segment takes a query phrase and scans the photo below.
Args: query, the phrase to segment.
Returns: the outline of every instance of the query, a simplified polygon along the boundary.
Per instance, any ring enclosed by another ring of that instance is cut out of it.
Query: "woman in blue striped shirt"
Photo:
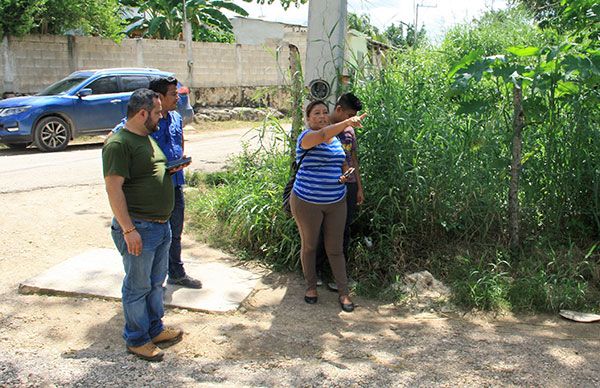
[[[304,299],[308,304],[317,303],[317,276],[315,267],[316,253],[321,227],[323,231],[325,247],[338,289],[340,305],[345,312],[354,311],[354,306],[349,296],[348,284],[343,249],[343,235],[346,218],[345,187],[345,178],[342,173],[347,169],[346,156],[337,135],[349,126],[360,127],[360,122],[366,115],[356,116],[329,126],[329,114],[327,104],[322,101],[313,101],[305,108],[308,128],[299,135],[296,151],[297,164],[305,154],[298,171],[290,199],[290,206],[301,237],[301,261],[307,288]]]

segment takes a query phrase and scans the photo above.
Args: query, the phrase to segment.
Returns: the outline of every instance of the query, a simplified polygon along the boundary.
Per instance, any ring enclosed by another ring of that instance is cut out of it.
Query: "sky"
[[[434,40],[440,40],[443,36],[445,31],[453,25],[479,16],[487,10],[492,9],[503,9],[507,7],[507,0],[348,0],[348,12],[359,14],[367,14],[375,26],[382,29],[393,23],[401,22],[414,24],[415,12],[415,1],[419,2],[418,15],[418,25],[424,24],[429,36]],[[249,17],[294,24],[307,25],[308,9],[308,3],[298,8],[292,6],[287,11],[282,8],[278,0],[270,5],[258,5],[254,3],[248,3],[241,0],[234,0],[234,2],[241,6],[249,13]]]

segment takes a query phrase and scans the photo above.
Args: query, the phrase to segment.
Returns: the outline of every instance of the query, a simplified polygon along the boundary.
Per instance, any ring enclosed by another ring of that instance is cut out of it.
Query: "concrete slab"
[[[111,249],[93,249],[67,260],[43,273],[20,284],[19,289],[20,293],[37,293],[82,296],[93,296],[120,300],[122,280],[124,276],[122,259],[118,251]],[[202,281],[204,289],[196,290],[188,289],[177,286],[167,285],[165,296],[165,305],[175,307],[207,312],[226,312],[236,310],[240,304],[253,290],[260,276],[241,268],[237,268],[220,262],[211,262],[203,263],[197,260],[184,258],[185,268],[189,275]]]

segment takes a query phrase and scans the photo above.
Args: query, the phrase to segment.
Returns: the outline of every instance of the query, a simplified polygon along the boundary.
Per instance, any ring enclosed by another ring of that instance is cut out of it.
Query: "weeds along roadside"
[[[354,277],[360,280],[360,293],[390,296],[388,285],[404,272],[428,269],[452,287],[456,303],[466,308],[490,309],[495,310],[507,308],[550,311],[560,308],[586,308],[593,304],[598,291],[594,283],[598,278],[597,254],[594,248],[584,252],[577,244],[547,243],[544,236],[527,252],[523,252],[521,261],[511,262],[504,243],[486,227],[484,233],[473,226],[470,230],[481,232],[476,236],[467,236],[429,225],[429,230],[414,217],[400,197],[394,203],[383,196],[379,202],[369,201],[357,221],[350,269]],[[202,240],[235,252],[242,258],[257,259],[279,270],[299,269],[299,239],[294,221],[281,211],[281,191],[289,176],[289,153],[283,149],[255,153],[248,150],[234,160],[227,171],[205,175],[196,174],[188,177],[190,184],[198,188],[188,196],[188,212],[192,219],[190,224]],[[400,222],[390,220],[393,214],[381,201],[390,206],[401,207],[406,218]],[[376,186],[366,190],[369,198],[377,196]],[[406,201],[414,206],[413,211],[423,211],[416,201]],[[365,241],[364,236],[374,240],[371,249]],[[429,205],[427,216],[432,218],[434,206]],[[502,219],[501,215],[492,213],[486,217]],[[488,240],[480,241],[482,234]],[[368,217],[376,213],[377,217]]]
[[[294,220],[286,215],[281,208],[281,199],[282,189],[289,177],[290,159],[285,139],[286,134],[278,119],[268,116],[262,126],[256,129],[256,135],[261,138],[261,148],[257,150],[245,149],[242,154],[232,159],[227,171],[210,174],[198,174],[188,175],[188,182],[199,189],[188,197],[188,213],[191,219],[190,224],[200,239],[235,252],[243,258],[258,259],[278,269],[293,269],[299,267],[298,256],[300,244]]]
[[[598,105],[578,97],[550,100],[547,95],[532,100],[543,114],[539,122],[529,124],[524,133],[524,160],[520,194],[523,247],[517,257],[509,254],[507,246],[507,199],[510,157],[510,103],[503,89],[492,82],[483,82],[465,98],[458,99],[449,93],[448,71],[457,58],[478,46],[491,54],[507,42],[525,45],[541,44],[551,39],[534,29],[521,15],[506,14],[500,17],[491,16],[473,28],[459,27],[449,35],[441,50],[426,48],[392,54],[382,71],[358,76],[354,90],[363,101],[369,115],[358,135],[366,201],[355,223],[349,268],[353,277],[359,280],[361,293],[390,296],[389,286],[405,273],[426,269],[452,287],[455,302],[465,308],[552,311],[562,308],[597,310],[600,284],[599,217],[600,150]],[[199,177],[199,194],[188,198],[192,223],[205,239],[249,258],[259,259],[279,269],[299,269],[299,239],[294,222],[281,210],[281,193],[289,175],[289,149],[270,143],[258,152],[246,151],[234,160],[228,171]],[[262,128],[276,132],[276,138],[284,144],[285,134],[275,120],[269,120]],[[468,106],[474,100],[481,102],[479,107]]]

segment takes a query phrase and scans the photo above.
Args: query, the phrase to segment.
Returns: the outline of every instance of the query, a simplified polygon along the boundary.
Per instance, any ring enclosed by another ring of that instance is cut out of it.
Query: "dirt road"
[[[32,295],[20,295],[17,291],[19,283],[89,248],[100,247],[112,248],[108,227],[111,215],[102,184],[98,145],[72,147],[66,152],[58,154],[0,151],[0,198],[4,204],[0,226],[0,301],[0,386],[313,386],[478,386],[482,385],[549,386],[600,386],[600,326],[596,324],[576,324],[548,316],[495,318],[429,311],[415,313],[403,308],[361,298],[354,299],[359,305],[353,314],[342,313],[332,293],[321,290],[318,304],[313,307],[302,302],[303,282],[299,274],[279,274],[253,267],[264,274],[262,282],[238,312],[220,315],[178,310],[167,310],[165,322],[183,327],[186,333],[184,341],[167,350],[165,361],[155,364],[144,362],[126,353],[120,336],[123,320],[120,303],[95,299]],[[237,150],[240,131],[188,137],[188,153],[194,156],[195,168],[214,169],[222,165],[226,153]],[[228,255],[195,242],[186,235],[183,255],[208,260],[232,260]]]
[[[102,165],[100,157],[102,143],[99,137],[82,144],[70,145],[65,151],[56,153],[40,153],[36,148],[29,148],[25,150],[16,150],[4,149],[0,150],[0,194],[60,187],[71,188],[75,186],[97,185],[103,183],[102,172]],[[196,131],[186,134],[186,153],[193,156],[193,163],[190,168],[205,171],[214,171],[220,169],[231,155],[238,153],[242,150],[242,142],[251,142],[253,134],[247,127],[233,130],[219,131],[213,131],[206,133]]]

